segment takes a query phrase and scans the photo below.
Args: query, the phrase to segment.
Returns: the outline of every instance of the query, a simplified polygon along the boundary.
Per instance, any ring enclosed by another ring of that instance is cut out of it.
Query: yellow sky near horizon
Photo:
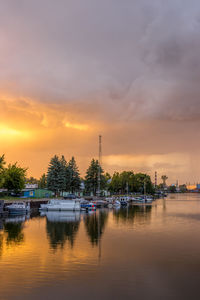
[[[151,175],[153,180],[155,170],[161,175],[166,172],[172,182],[176,180],[176,174],[172,176],[175,167],[177,175],[186,172],[190,165],[190,160],[188,155],[179,152],[158,154],[145,152],[142,147],[144,143],[144,140],[140,146],[141,151],[134,151],[134,139],[128,145],[116,138],[112,144],[112,133],[116,134],[114,127],[119,128],[119,135],[124,138],[121,134],[119,124],[109,124],[109,122],[95,120],[91,117],[87,119],[83,113],[71,110],[64,104],[57,105],[53,104],[47,104],[27,99],[18,99],[2,98],[0,105],[1,113],[0,128],[1,146],[0,148],[1,154],[5,153],[7,162],[17,162],[21,165],[28,168],[28,175],[40,178],[41,174],[47,171],[48,163],[53,155],[64,155],[68,161],[73,156],[75,156],[82,176],[84,176],[86,170],[90,162],[93,157],[98,158],[98,137],[99,133],[103,134],[103,164],[104,170],[110,172],[111,174],[115,171],[132,170],[136,172],[146,172]]]

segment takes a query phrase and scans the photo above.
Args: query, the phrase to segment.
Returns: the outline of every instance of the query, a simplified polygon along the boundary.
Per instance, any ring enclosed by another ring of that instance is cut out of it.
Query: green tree
[[[98,187],[98,181],[99,167],[100,169],[100,186],[101,190],[105,188],[105,178],[103,175],[103,170],[99,165],[99,164],[98,160],[92,159],[92,160],[89,167],[86,172],[85,181],[85,186],[86,192],[92,192],[94,196],[95,195],[96,195]]]
[[[26,183],[31,184],[38,184],[38,180],[36,178],[32,177],[26,179]]]
[[[110,189],[110,185],[112,177],[111,176],[107,171],[105,175],[104,174],[105,185],[105,189],[108,190]]]
[[[174,193],[176,192],[176,187],[177,186],[173,185],[169,187],[169,192]]]
[[[78,168],[74,157],[73,156],[67,165],[66,170],[66,189],[71,192],[73,193],[77,191],[79,191],[81,182],[81,180]]]
[[[48,189],[54,192],[55,192],[56,195],[60,193],[62,191],[63,187],[61,181],[60,183],[61,164],[58,156],[56,154],[50,161],[47,174],[47,185]]]
[[[120,176],[119,172],[115,172],[112,177],[111,184],[110,182],[109,190],[113,193],[118,193],[121,189],[121,183]]]
[[[151,181],[151,179],[149,175],[141,173],[136,173],[134,177],[134,191],[137,192],[143,193],[145,188],[146,192],[147,193],[151,194],[154,193],[154,187]]]
[[[120,175],[120,179],[121,191],[124,195],[125,193],[133,191],[134,181],[134,173],[131,171],[123,171]]]
[[[110,190],[115,193],[121,193],[123,194],[129,192],[133,192],[134,188],[134,173],[131,171],[124,171],[121,173],[115,172],[113,175],[110,185]]]
[[[42,189],[45,189],[47,186],[47,178],[45,172],[40,178],[38,183],[38,187]]]
[[[61,159],[59,161],[59,169],[58,176],[59,190],[62,192],[66,190],[66,173],[67,163],[64,156],[62,155]]]
[[[187,186],[184,184],[179,186],[181,194],[182,193],[188,192],[187,191]]]
[[[1,157],[0,155],[0,187],[4,186],[3,185],[4,179],[4,169],[5,161],[5,157],[4,153]]]
[[[26,174],[27,169],[17,166],[17,163],[13,164],[14,165],[9,164],[8,166],[4,171],[4,182],[3,187],[7,189],[9,191],[13,191],[16,193],[20,192],[25,186]]]

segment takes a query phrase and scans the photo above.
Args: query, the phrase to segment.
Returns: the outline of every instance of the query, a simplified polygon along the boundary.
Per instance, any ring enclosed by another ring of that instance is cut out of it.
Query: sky
[[[103,169],[109,172],[127,170],[149,173],[152,177],[156,170],[159,178],[165,173],[169,178],[168,182],[200,182],[200,83],[200,2],[195,0],[152,0],[56,0],[0,0],[0,154],[5,153],[7,162],[18,162],[21,166],[28,167],[29,176],[40,177],[47,169],[50,158],[55,154],[65,156],[68,161],[74,155],[83,177],[92,157],[98,158],[98,135],[102,134],[103,146]]]

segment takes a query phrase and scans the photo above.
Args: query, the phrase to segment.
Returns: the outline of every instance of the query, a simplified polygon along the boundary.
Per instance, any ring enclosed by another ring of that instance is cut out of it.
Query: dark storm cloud
[[[70,122],[92,124],[97,123],[103,134],[108,146],[106,151],[108,155],[141,154],[149,155],[179,152],[186,152],[192,155],[199,147],[200,95],[200,57],[200,3],[196,0],[156,0],[152,1],[146,0],[49,0],[0,0],[0,89],[3,94],[8,94],[19,103],[20,98],[20,110],[28,110],[29,100],[39,104],[40,111],[32,112],[39,117],[38,124],[62,124],[70,115]],[[30,110],[36,107],[38,106],[30,104]],[[45,114],[45,104],[49,112]],[[14,116],[15,105],[11,112]],[[27,111],[24,118],[29,118]]]
[[[21,95],[38,98],[42,101],[77,101],[82,99],[104,103],[112,108],[114,118],[118,111],[122,114],[122,108],[125,104],[133,113],[132,117],[157,117],[163,114],[167,118],[173,117],[164,110],[171,101],[176,102],[173,118],[180,117],[175,108],[183,106],[182,114],[189,103],[196,106],[199,93],[198,79],[200,74],[199,58],[200,42],[199,38],[200,20],[200,4],[196,1],[152,1],[123,1],[109,0],[98,1],[92,0],[80,1],[60,0],[55,2],[51,0],[35,1],[20,1],[1,0],[0,26],[1,38],[1,87],[13,89]],[[130,118],[125,114],[124,118]]]

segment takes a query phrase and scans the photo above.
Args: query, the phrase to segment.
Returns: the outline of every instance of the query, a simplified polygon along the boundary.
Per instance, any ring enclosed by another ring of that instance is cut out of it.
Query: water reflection
[[[105,229],[106,223],[108,219],[108,211],[104,210],[98,210],[98,212],[93,212],[91,215],[90,213],[85,215],[84,217],[84,221],[88,236],[89,236],[91,243],[93,246],[98,244]]]
[[[175,200],[170,198],[158,200],[154,205],[149,207],[141,206],[137,207],[131,206],[127,209],[111,210],[98,210],[92,214],[78,213],[46,213],[43,218],[39,217],[31,218],[27,224],[27,220],[18,218],[3,220],[4,231],[0,231],[0,262],[1,270],[0,277],[1,299],[13,300],[22,299],[65,299],[66,295],[71,299],[93,299],[95,294],[95,299],[144,299],[185,300],[190,299],[192,294],[194,299],[198,299],[199,286],[200,250],[200,194],[188,196],[190,195],[177,195]],[[19,246],[14,244],[7,245],[8,232],[15,242],[22,233],[24,236],[23,244]],[[65,244],[63,251],[49,251],[51,245],[50,240],[55,244],[55,248]],[[74,240],[72,249],[69,239]],[[97,260],[98,253],[101,260],[99,264]],[[15,229],[16,224],[22,226]]]
[[[121,208],[113,211],[113,215],[115,220],[118,224],[120,222],[124,223],[128,223],[127,222],[131,224],[138,223],[142,223],[150,221],[151,217],[152,206],[130,206],[126,208]]]
[[[79,228],[80,220],[80,212],[46,212],[45,214],[47,219],[46,220],[46,228],[48,239],[49,237],[50,247],[55,250],[58,248],[58,247],[62,249],[68,240],[70,244],[73,249],[74,242]]]
[[[23,228],[24,228],[25,216],[21,216],[23,217],[7,218],[5,221],[4,225],[4,229],[7,234],[6,242],[8,246],[10,243],[20,244],[24,241],[24,237]]]

